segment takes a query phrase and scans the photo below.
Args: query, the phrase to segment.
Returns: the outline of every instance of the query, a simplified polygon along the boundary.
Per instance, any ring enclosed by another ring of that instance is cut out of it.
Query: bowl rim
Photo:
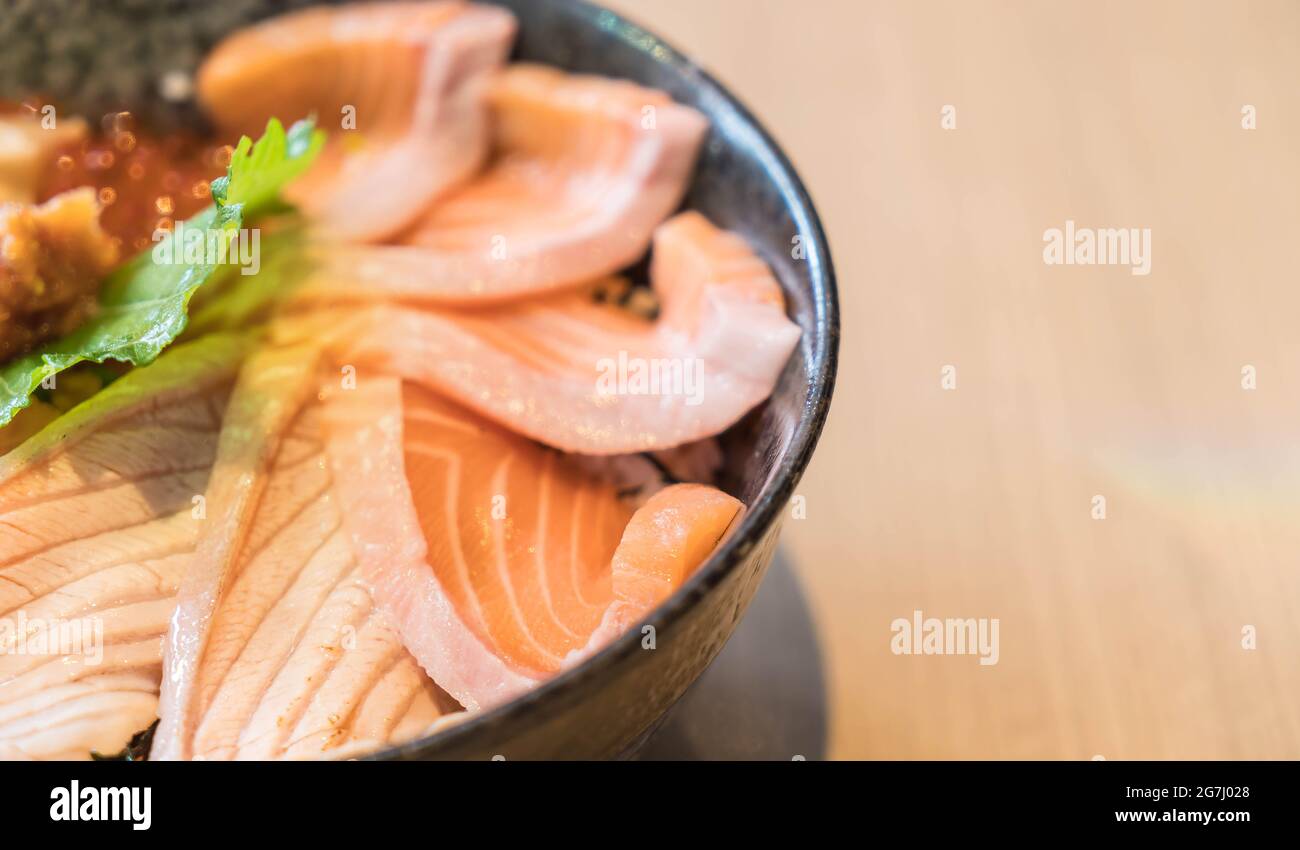
[[[812,287],[813,331],[810,343],[808,389],[803,409],[782,459],[730,538],[677,591],[646,618],[666,627],[677,621],[744,562],[758,540],[776,523],[811,459],[827,417],[836,378],[840,332],[837,283],[826,234],[811,197],[786,154],[746,105],[707,71],[656,34],[620,14],[585,0],[558,0],[569,14],[616,33],[619,40],[635,51],[652,54],[656,62],[672,66],[727,109],[753,134],[753,153],[760,158],[791,214],[799,234],[803,234]],[[585,699],[586,685],[608,674],[640,649],[640,633],[631,629],[574,667],[561,672],[531,690],[508,701],[410,741],[366,754],[363,760],[436,758],[442,751],[496,728],[507,728],[540,704],[551,703],[561,708]]]

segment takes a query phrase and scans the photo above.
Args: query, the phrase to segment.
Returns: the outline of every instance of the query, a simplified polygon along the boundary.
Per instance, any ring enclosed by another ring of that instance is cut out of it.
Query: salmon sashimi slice
[[[188,566],[202,522],[201,500],[216,451],[222,410],[248,343],[241,337],[218,335],[171,349],[150,366],[136,369],[64,415],[0,460],[0,759],[87,759],[92,753],[115,754],[156,717],[162,661],[162,642],[180,581]]]
[[[426,731],[456,706],[436,687],[402,645],[395,627],[374,604],[342,525],[337,490],[324,452],[317,350],[307,347],[260,350],[245,365],[230,401],[207,494],[209,517],[198,544],[193,567],[182,584],[166,644],[164,682],[153,759],[264,759],[326,757],[402,741]]]
[[[433,309],[383,302],[354,313],[327,312],[315,318],[289,317],[275,331],[282,338],[331,336],[342,361],[406,378],[431,388],[521,434],[564,451],[594,455],[623,454],[666,449],[719,434],[770,395],[802,333],[785,315],[783,295],[771,272],[740,237],[717,228],[696,212],[685,212],[657,229],[651,268],[652,283],[662,305],[658,322],[646,321],[614,306],[595,303],[586,292],[567,293],[483,310]]]
[[[491,97],[496,156],[490,171],[435,204],[396,245],[323,250],[320,271],[306,291],[322,297],[361,288],[396,297],[440,303],[474,303],[515,298],[590,281],[632,264],[647,251],[654,229],[679,207],[709,122],[701,113],[672,101],[666,94],[621,80],[570,74],[541,66],[513,64],[492,82]]]
[[[290,121],[315,113],[331,139],[311,170],[287,189],[286,196],[310,215],[332,237],[360,241],[388,238],[412,223],[432,201],[479,170],[489,151],[489,121],[484,89],[491,73],[503,65],[516,32],[515,18],[503,9],[446,2],[391,2],[308,9],[280,16],[233,34],[214,49],[198,73],[198,98],[221,130],[255,136],[271,116]]]
[[[569,459],[498,427],[420,387],[375,376],[360,382],[347,406],[326,406],[329,453],[337,480],[345,524],[378,601],[397,623],[405,644],[437,683],[469,710],[488,708],[527,690],[606,643],[676,589],[709,554],[743,508],[737,500],[703,485],[675,485],[658,493],[635,515],[611,486],[586,475]]]
[[[691,483],[670,485],[657,492],[635,513],[623,533],[611,567],[613,600],[587,645],[567,658],[566,665],[572,666],[616,638],[669,598],[711,554],[725,534],[743,514],[743,505],[736,499],[711,486]]]

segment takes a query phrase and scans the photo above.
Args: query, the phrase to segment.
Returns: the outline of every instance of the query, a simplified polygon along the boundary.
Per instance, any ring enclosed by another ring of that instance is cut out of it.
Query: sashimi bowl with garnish
[[[62,17],[56,0],[15,11],[0,40],[37,46],[41,58],[0,64],[0,759],[584,758],[629,755],[712,660],[739,621],[775,551],[780,524],[828,412],[839,332],[833,273],[822,227],[790,163],[745,109],[691,61],[623,18],[582,2],[235,3],[219,12],[204,3],[123,13],[110,4]],[[176,38],[121,53],[122,36],[163,22]]]

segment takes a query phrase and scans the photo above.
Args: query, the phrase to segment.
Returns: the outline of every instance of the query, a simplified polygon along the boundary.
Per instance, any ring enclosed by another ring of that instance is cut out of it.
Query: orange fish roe
[[[179,133],[157,136],[138,126],[130,112],[112,112],[102,118],[98,132],[60,152],[42,176],[37,197],[42,201],[74,187],[89,186],[96,190],[102,207],[101,226],[127,248],[127,256],[151,246],[155,226],[170,227],[175,220],[188,218],[211,204],[210,181],[224,174],[230,159],[231,146],[215,144],[192,133]]]

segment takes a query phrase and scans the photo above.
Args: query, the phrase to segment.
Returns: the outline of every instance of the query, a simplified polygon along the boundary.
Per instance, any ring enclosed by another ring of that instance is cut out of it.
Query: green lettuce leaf
[[[177,344],[147,367],[133,370],[90,398],[60,416],[18,447],[0,457],[0,481],[5,479],[62,446],[66,446],[99,429],[105,421],[133,408],[156,401],[160,397],[191,391],[197,387],[235,379],[240,364],[258,339],[254,333],[214,333],[192,342]]]
[[[181,339],[192,339],[207,333],[244,329],[265,321],[280,302],[292,293],[313,267],[311,255],[306,249],[306,233],[301,219],[280,220],[277,231],[262,233],[262,265],[256,274],[247,275],[235,270],[226,271],[202,288],[191,304],[189,323]]]
[[[220,267],[214,262],[157,262],[156,257],[172,257],[170,234],[114,272],[105,282],[100,295],[100,310],[89,322],[72,332],[0,367],[0,428],[30,403],[31,396],[47,379],[79,363],[115,360],[137,365],[150,363],[187,328],[189,299]],[[280,188],[306,170],[324,143],[324,134],[307,121],[297,122],[287,133],[280,122],[273,118],[256,144],[244,136],[234,150],[226,176],[212,182],[214,205],[183,223],[186,230],[235,232],[249,219],[276,202]]]

